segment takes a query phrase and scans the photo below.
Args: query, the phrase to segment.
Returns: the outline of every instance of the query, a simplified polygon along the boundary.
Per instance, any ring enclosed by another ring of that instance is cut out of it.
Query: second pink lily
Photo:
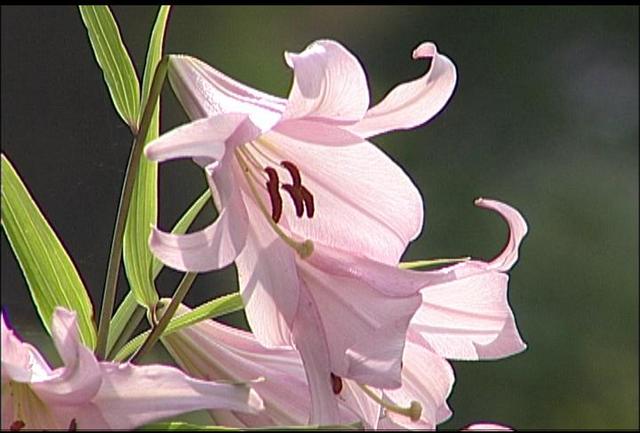
[[[446,402],[454,383],[454,373],[446,358],[471,360],[502,358],[522,351],[526,347],[519,334],[507,298],[507,273],[517,260],[519,246],[527,231],[526,222],[516,210],[498,201],[479,199],[476,205],[498,212],[509,225],[509,240],[501,253],[489,262],[474,260],[432,271],[422,272],[426,274],[453,274],[455,279],[421,288],[422,304],[410,323],[403,357],[402,386],[394,390],[385,390],[364,386],[355,380],[334,378],[333,389],[339,403],[339,418],[334,422],[349,423],[359,420],[368,428],[395,429],[402,428],[432,430],[451,416],[451,412]],[[265,380],[252,385],[265,401],[265,411],[256,416],[223,410],[214,411],[215,420],[234,427],[261,427],[281,425],[302,425],[308,423],[311,406],[304,370],[297,351],[291,348],[263,348],[252,334],[210,320],[164,337],[163,342],[173,357],[187,372],[201,379],[249,381],[263,376]],[[488,429],[499,427],[488,423]],[[473,426],[479,430],[483,425]]]

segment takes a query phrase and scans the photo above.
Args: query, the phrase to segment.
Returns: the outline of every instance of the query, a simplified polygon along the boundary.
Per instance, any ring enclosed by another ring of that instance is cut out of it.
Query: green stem
[[[138,351],[133,356],[130,361],[132,362],[136,362],[145,354],[149,351],[158,340],[166,328],[177,310],[178,306],[181,304],[193,283],[198,273],[192,273],[190,272],[185,274],[177,288],[168,306],[165,310],[157,324],[153,326],[151,331]]]
[[[113,345],[110,351],[107,359],[111,360],[120,349],[122,347],[126,344],[133,333],[137,328],[141,321],[144,316],[146,310],[138,305],[137,305],[133,313],[127,322],[124,328]]]
[[[132,193],[139,167],[145,141],[157,101],[165,79],[168,65],[168,57],[164,57],[157,66],[147,102],[143,114],[138,133],[135,137],[126,171],[124,183],[119,203],[114,232],[108,264],[99,323],[96,350],[96,355],[100,360],[105,358],[109,327],[115,301],[116,288],[122,253],[122,246],[126,219],[131,202]]]

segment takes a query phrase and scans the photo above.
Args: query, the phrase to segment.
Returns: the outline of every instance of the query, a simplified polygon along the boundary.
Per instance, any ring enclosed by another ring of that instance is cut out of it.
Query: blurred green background
[[[427,221],[422,234],[409,248],[405,259],[469,255],[489,259],[500,251],[506,236],[506,225],[491,212],[474,209],[473,200],[480,196],[503,200],[521,210],[531,228],[511,275],[509,299],[528,350],[516,356],[494,362],[453,362],[457,377],[450,403],[455,415],[440,428],[457,429],[473,421],[490,420],[521,428],[638,428],[638,7],[336,7],[178,7],[170,15],[165,52],[193,54],[246,84],[285,97],[292,77],[283,60],[283,51],[301,51],[314,39],[329,38],[343,42],[361,61],[368,75],[373,101],[378,101],[395,84],[421,75],[426,65],[411,60],[410,53],[421,41],[432,41],[457,64],[459,79],[455,94],[443,112],[425,126],[409,131],[392,133],[372,140],[406,169],[424,195]],[[2,151],[9,157],[74,259],[98,309],[118,198],[131,140],[129,132],[113,108],[76,7],[2,7],[1,132]],[[14,255],[2,234],[2,307],[24,338],[43,344],[44,338]],[[183,161],[164,164],[160,172],[160,226],[168,230],[182,211],[206,186],[196,165]],[[156,7],[119,6],[112,8],[140,73]],[[186,302],[193,305],[235,289],[235,272],[231,269],[199,276]],[[165,87],[161,130],[166,130],[187,120],[169,89]],[[165,269],[158,282],[162,296],[169,296],[181,275]],[[211,212],[197,223],[201,228],[213,217]],[[241,323],[241,314],[229,319]],[[120,298],[126,288],[122,278]]]

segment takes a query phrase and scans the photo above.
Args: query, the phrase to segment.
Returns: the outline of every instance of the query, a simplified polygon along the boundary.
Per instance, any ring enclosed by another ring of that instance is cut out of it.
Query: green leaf
[[[211,198],[211,190],[207,188],[191,206],[175,225],[171,232],[175,234],[184,234],[188,228]],[[158,275],[164,265],[154,257],[153,262],[152,273],[154,280]]]
[[[156,68],[162,57],[162,50],[166,25],[170,8],[170,6],[165,6],[160,7],[152,32],[147,53],[145,69],[143,74],[142,97],[142,107],[146,105],[147,100]],[[141,109],[139,116],[141,121],[142,111]],[[158,111],[159,104],[156,107]],[[158,119],[154,114],[154,118]]]
[[[1,197],[2,197],[1,216],[2,225],[28,284],[34,304],[45,327],[50,334],[51,316],[56,306],[62,306],[76,312],[82,341],[88,347],[92,349],[96,346],[96,331],[93,319],[93,306],[84,285],[71,259],[66,252],[64,247],[30,195],[20,177],[4,154],[1,157],[2,178]]]
[[[140,107],[140,91],[138,79],[132,62],[123,43],[115,20],[108,6],[101,5],[97,6],[78,6],[85,26],[97,61],[103,72],[105,82],[108,88],[115,107],[119,115],[130,127],[133,131],[137,130]]]
[[[363,430],[363,424],[359,422],[343,425],[314,425],[292,426],[265,427],[263,428],[238,428],[213,425],[200,425],[177,421],[172,422],[164,422],[149,424],[137,429],[140,430],[194,430],[217,431],[257,431],[306,430]]]
[[[119,336],[120,336],[132,317],[138,306],[136,299],[132,291],[130,291],[125,297],[125,298],[119,306],[115,314],[111,320],[109,335],[107,341],[107,348],[106,353],[110,353],[114,346]]]
[[[455,263],[467,261],[471,259],[470,257],[463,257],[459,258],[448,258],[436,259],[422,260],[407,262],[401,262],[398,266],[402,269],[413,269],[417,268],[433,266],[445,264]]]
[[[178,331],[201,321],[217,317],[243,309],[244,305],[241,297],[239,293],[233,293],[215,299],[201,305],[189,312],[173,318],[162,335],[166,335]],[[114,361],[123,361],[136,351],[143,343],[150,331],[145,331],[137,336],[126,344],[114,357]]]
[[[143,157],[140,161],[140,165],[132,196],[131,206],[129,212],[125,229],[123,245],[123,257],[125,268],[130,285],[138,303],[149,308],[156,303],[158,298],[151,272],[152,265],[154,258],[148,246],[148,240],[151,228],[157,221],[157,163]],[[142,107],[146,106],[149,93],[156,68],[162,56],[162,48],[166,24],[170,6],[161,6],[151,35],[147,55],[142,88]],[[158,137],[159,131],[159,102],[154,110],[148,132],[144,142],[145,144]]]

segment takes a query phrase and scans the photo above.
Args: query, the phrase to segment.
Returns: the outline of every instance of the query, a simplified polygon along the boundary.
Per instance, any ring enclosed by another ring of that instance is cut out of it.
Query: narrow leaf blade
[[[93,307],[85,287],[72,261],[64,247],[30,195],[27,189],[14,168],[3,153],[1,157],[2,179],[1,195],[2,199],[1,212],[2,226],[27,281],[36,308],[45,327],[49,333],[53,311],[56,306],[61,306],[77,312],[80,334],[84,344],[93,350],[96,343],[96,331],[93,319]]]
[[[124,45],[116,22],[108,6],[99,5],[97,6],[79,6],[80,13],[84,24],[87,29],[89,38],[97,61],[103,72],[104,79],[109,91],[116,110],[122,119],[129,125],[132,130],[136,131],[140,108],[140,85],[132,61]]]
[[[151,226],[157,223],[157,163],[143,157],[140,161],[140,166],[133,193],[131,205],[125,229],[123,248],[123,258],[128,279],[132,290],[138,303],[150,308],[158,299],[151,272],[154,258],[149,249],[148,242]],[[161,6],[150,39],[143,80],[142,93],[143,108],[146,104],[156,67],[161,60],[164,35],[169,12],[169,6]],[[154,111],[148,133],[145,139],[145,144],[158,137],[159,133],[159,102]]]
[[[189,312],[172,318],[164,332],[163,336],[180,330],[204,320],[210,319],[244,309],[242,298],[237,292],[214,299],[195,308]],[[114,357],[114,361],[123,361],[136,351],[143,343],[150,331],[145,331],[137,336],[126,344]]]

